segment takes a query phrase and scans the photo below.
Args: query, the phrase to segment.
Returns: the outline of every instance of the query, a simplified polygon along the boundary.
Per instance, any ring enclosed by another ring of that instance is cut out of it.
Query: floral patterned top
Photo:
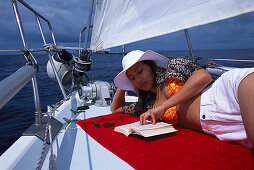
[[[179,80],[184,83],[185,83],[192,74],[195,71],[202,68],[199,64],[190,60],[182,58],[175,58],[174,60],[173,58],[169,64],[167,69],[161,67],[157,67],[155,73],[156,71],[156,83],[159,84],[163,82],[165,80],[169,78],[175,78]],[[155,98],[156,100],[156,95],[151,93],[152,94],[148,94],[144,101],[142,101],[140,97],[138,101],[139,102],[125,102],[123,105],[122,109],[122,113],[136,115],[134,116],[138,116],[145,112],[149,109],[154,108]]]

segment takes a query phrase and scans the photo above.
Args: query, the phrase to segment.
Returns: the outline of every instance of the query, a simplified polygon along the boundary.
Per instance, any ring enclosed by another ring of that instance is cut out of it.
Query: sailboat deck
[[[55,138],[53,142],[53,154],[57,155],[55,160],[58,169],[133,169],[132,167],[115,155],[106,149],[98,143],[92,138],[82,129],[73,121],[67,128],[67,123],[63,121],[63,117],[70,118],[71,113],[69,109],[79,105],[83,102],[71,99],[65,102],[58,110],[56,113],[56,118],[63,123],[63,125],[57,136]],[[6,169],[35,169],[40,156],[41,151],[43,147],[43,141],[34,136],[23,136],[18,140],[1,156],[0,160],[1,168]],[[84,119],[97,116],[111,113],[110,106],[104,107],[99,107],[92,104],[89,109],[76,115],[73,119]],[[44,169],[49,169],[49,158],[51,154],[50,146],[48,144],[45,149],[45,155],[42,159],[41,168]]]
[[[69,126],[63,119],[65,117],[69,119],[79,119],[81,120],[111,113],[110,106],[102,107],[97,106],[91,103],[87,103],[90,108],[84,112],[75,115],[70,111],[71,107],[73,110],[82,104],[77,92],[74,92],[71,98],[63,103],[56,111],[54,117],[64,124],[61,129],[53,141],[53,153],[56,157],[55,162],[57,168],[62,170],[73,169],[133,169],[133,167],[114,154],[105,148],[91,137],[73,121]],[[231,167],[237,165],[237,166],[252,167],[252,163],[251,156],[247,148],[243,148],[239,145],[231,146],[231,144],[224,143],[212,137],[200,134],[194,134],[198,132],[191,132],[187,130],[179,129],[179,135],[177,135],[173,138],[171,138],[171,143],[175,143],[172,148],[166,150],[171,151],[176,154],[172,157],[167,158],[173,158],[177,155],[181,157],[187,153],[187,160],[183,158],[187,166],[188,165],[196,164],[195,165],[212,166],[228,166],[227,162],[231,162],[231,158],[235,160],[239,157],[240,165],[236,162],[232,163]],[[36,167],[43,169],[49,169],[51,150],[52,152],[50,145],[46,145],[45,150],[40,163],[38,163],[43,147],[43,141],[34,136],[21,136],[0,158],[1,169],[36,169]],[[203,158],[203,152],[202,148],[208,151],[206,147],[208,145],[212,148],[218,148],[214,151],[209,149],[210,156]],[[194,159],[189,160],[188,154],[192,154],[202,156],[199,158],[206,160],[204,165],[204,162],[198,159],[192,162]],[[136,97],[127,96],[125,101],[136,101]],[[237,152],[232,155],[229,155],[224,159],[223,155],[228,153],[232,148],[232,153]],[[186,140],[190,141],[189,145],[185,145]],[[184,152],[178,149],[174,150],[174,148],[182,148]],[[213,140],[212,143],[205,140]],[[215,154],[220,158],[213,157]],[[241,158],[241,156],[246,155],[245,157]],[[194,154],[195,150],[198,153]],[[222,164],[221,160],[225,161]],[[143,157],[141,157],[141,158],[143,162]]]
[[[131,167],[126,163],[109,151],[99,144],[84,131],[78,126],[74,123],[72,123],[68,130],[62,129],[59,134],[55,140],[53,147],[54,148],[54,152],[57,156],[56,160],[57,168],[62,169],[119,169],[117,168],[124,169],[131,169]],[[103,108],[96,108],[96,106],[92,106],[91,111],[90,110],[85,113],[87,117],[91,117],[108,113],[110,113],[109,107]],[[48,152],[47,156],[43,165],[42,169],[47,169],[49,164],[49,160],[50,152]],[[77,117],[79,119],[83,119],[85,118],[84,114]]]

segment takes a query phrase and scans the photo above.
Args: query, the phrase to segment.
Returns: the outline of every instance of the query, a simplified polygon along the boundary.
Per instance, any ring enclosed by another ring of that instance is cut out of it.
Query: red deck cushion
[[[234,143],[224,142],[220,141],[214,137],[191,130],[179,127],[175,127],[178,131],[174,133],[147,138],[136,135],[132,135],[128,137],[124,135],[114,131],[114,127],[109,128],[99,127],[94,127],[92,121],[94,118],[83,120],[75,122],[80,126],[94,139],[103,146],[126,162],[134,168],[137,169],[204,169],[224,169],[222,170],[231,169],[229,170],[236,169],[253,170],[253,156],[248,148],[242,146]],[[101,122],[115,121],[120,115],[123,121],[119,120],[116,122],[116,126],[131,123],[139,120],[139,118],[124,114],[118,113],[114,113],[102,117],[106,118]]]

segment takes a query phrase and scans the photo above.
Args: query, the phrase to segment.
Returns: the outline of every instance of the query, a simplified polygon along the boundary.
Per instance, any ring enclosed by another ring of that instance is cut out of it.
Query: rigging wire
[[[23,50],[0,50],[0,52],[21,52],[25,50]]]
[[[229,61],[244,62],[254,62],[254,60],[240,59],[230,59],[216,58],[212,58],[200,57],[196,57],[197,60],[212,60],[225,61]],[[188,60],[189,56],[175,56],[173,55],[169,56],[165,55],[165,57],[170,58],[187,58]]]

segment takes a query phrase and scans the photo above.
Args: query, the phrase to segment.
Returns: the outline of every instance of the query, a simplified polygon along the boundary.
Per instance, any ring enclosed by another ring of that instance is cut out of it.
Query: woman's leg
[[[238,96],[240,108],[244,125],[245,129],[249,139],[250,139],[254,150],[254,73],[252,73],[243,79],[238,88]]]

